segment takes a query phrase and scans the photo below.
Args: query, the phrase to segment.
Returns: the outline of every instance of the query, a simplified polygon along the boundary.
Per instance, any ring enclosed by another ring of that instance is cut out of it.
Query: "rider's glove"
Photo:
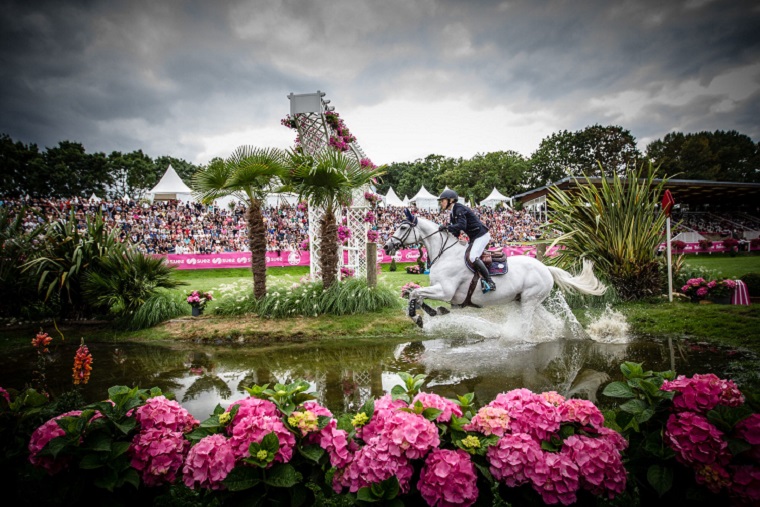
[[[439,231],[448,231],[448,226],[444,225],[439,225]]]

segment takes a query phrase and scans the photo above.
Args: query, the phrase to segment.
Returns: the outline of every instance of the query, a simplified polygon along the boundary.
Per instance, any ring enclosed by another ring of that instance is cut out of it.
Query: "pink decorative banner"
[[[181,270],[194,269],[241,268],[250,268],[251,258],[250,252],[230,252],[215,254],[169,254],[165,255],[169,264]],[[268,252],[266,254],[266,266],[271,267],[298,266],[308,266],[310,262],[310,253],[306,251],[283,251],[279,257],[276,252]],[[535,246],[509,246],[502,249],[507,256],[526,255],[535,257]],[[393,256],[397,262],[416,262],[420,252],[416,249],[405,249],[399,251]],[[385,255],[381,247],[377,249],[377,263],[390,263],[392,257]],[[556,252],[557,246],[547,251],[547,255],[552,256]],[[347,262],[347,252],[344,252],[344,262]]]
[[[698,243],[685,243],[684,249],[677,249],[673,246],[671,247],[674,254],[700,254],[698,253],[708,254],[712,252],[720,253],[729,251],[729,249],[725,247],[722,241],[715,241],[709,249],[702,249]],[[751,251],[760,250],[760,246],[753,246],[749,243],[747,243],[744,251]],[[660,246],[660,251],[666,251],[666,244],[663,242]]]

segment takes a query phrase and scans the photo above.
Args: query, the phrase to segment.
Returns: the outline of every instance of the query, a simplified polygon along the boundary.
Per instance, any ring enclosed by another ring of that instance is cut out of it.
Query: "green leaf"
[[[422,416],[428,420],[433,421],[443,412],[442,410],[430,407],[422,411]]]
[[[122,476],[122,483],[128,484],[132,485],[135,489],[139,489],[140,479],[139,475],[135,469],[131,468],[125,472]]]
[[[129,450],[130,446],[130,442],[117,441],[112,443],[110,451],[111,451],[110,458],[115,458],[121,456]]]
[[[619,398],[632,398],[635,396],[632,390],[626,383],[616,381],[607,385],[603,391],[603,394],[610,397]]]
[[[215,428],[220,426],[219,417],[218,415],[213,415],[208,418],[200,423],[199,427],[204,428]]]
[[[636,415],[641,413],[648,408],[647,404],[643,401],[638,399],[632,399],[623,404],[619,407],[622,411]]]
[[[548,441],[542,441],[541,444],[541,449],[545,451],[552,452],[556,452],[560,449],[557,446],[552,443]]]
[[[642,411],[642,412],[635,415],[635,419],[638,424],[641,424],[647,421],[653,417],[655,413],[651,408],[647,408]]]
[[[246,466],[237,466],[231,471],[223,481],[226,487],[231,491],[242,491],[253,487],[262,481],[258,476],[258,469]]]
[[[352,416],[349,414],[342,414],[337,420],[337,428],[345,431],[350,432],[354,430],[352,422]]]
[[[406,395],[407,391],[403,386],[397,385],[392,388],[391,393],[394,400],[398,399],[403,396],[404,397],[408,398]]]
[[[669,468],[654,464],[650,466],[647,472],[647,480],[661,498],[672,487],[673,479],[673,471]]]
[[[111,452],[111,438],[107,433],[99,432],[94,434],[87,438],[83,447],[88,450],[106,452]]]
[[[273,431],[263,437],[261,444],[261,448],[272,454],[276,454],[280,447],[279,440],[277,436]]]
[[[275,487],[288,488],[293,486],[299,482],[301,478],[301,474],[298,474],[291,464],[277,464],[267,471],[264,481],[266,484]]]
[[[752,445],[745,441],[745,440],[733,438],[728,438],[728,447],[730,451],[733,455],[737,455],[751,449]]]
[[[365,486],[361,488],[357,491],[357,500],[372,503],[379,502],[380,498],[374,494],[370,487]]]
[[[658,396],[660,389],[656,384],[649,380],[643,380],[639,383],[640,386],[645,392],[651,396]]]
[[[365,414],[368,418],[368,420],[371,420],[374,413],[374,400],[373,398],[369,398],[362,406],[360,410],[360,412]]]
[[[324,456],[325,452],[319,445],[309,445],[304,447],[298,446],[296,447],[301,455],[313,462],[318,463],[320,459]]]
[[[321,430],[325,428],[332,420],[332,418],[327,416],[319,416],[317,417],[318,423],[318,429]]]
[[[79,464],[80,469],[95,469],[103,467],[103,456],[96,454],[86,454],[82,459]]]
[[[494,478],[490,472],[489,467],[479,463],[475,462],[473,462],[477,468],[483,476],[489,483],[490,484],[494,484],[495,482]]]
[[[130,418],[122,422],[113,421],[114,425],[125,435],[129,433],[136,428],[137,423],[135,419]]]

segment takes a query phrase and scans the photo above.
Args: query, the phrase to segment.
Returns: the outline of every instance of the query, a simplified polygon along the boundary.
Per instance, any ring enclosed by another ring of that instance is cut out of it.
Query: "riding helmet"
[[[458,194],[454,191],[450,189],[445,189],[440,195],[438,198],[439,201],[443,199],[447,199],[455,201],[458,201]]]

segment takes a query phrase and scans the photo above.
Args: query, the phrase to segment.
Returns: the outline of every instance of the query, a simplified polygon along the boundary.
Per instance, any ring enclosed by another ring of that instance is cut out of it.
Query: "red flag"
[[[662,205],[662,209],[666,216],[670,217],[672,209],[675,203],[675,201],[670,191],[671,190],[666,190],[663,197],[661,205]]]

